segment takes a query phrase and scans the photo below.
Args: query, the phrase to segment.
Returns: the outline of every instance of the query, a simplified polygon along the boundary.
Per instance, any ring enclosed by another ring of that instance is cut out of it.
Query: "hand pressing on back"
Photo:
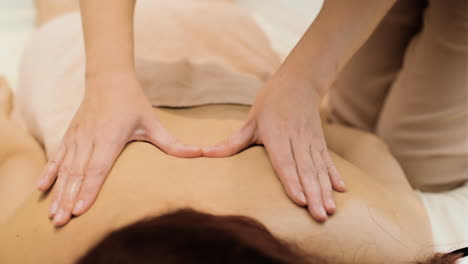
[[[333,189],[342,192],[346,189],[345,185],[333,163],[327,148],[324,138],[318,109],[320,100],[316,88],[308,82],[298,79],[294,82],[288,81],[278,75],[268,81],[260,91],[250,111],[245,125],[231,136],[217,145],[203,148],[203,155],[209,157],[224,157],[233,155],[254,144],[262,144],[267,150],[271,163],[291,200],[302,206],[307,206],[310,213],[315,220],[322,222],[335,212],[336,206],[332,195]]]
[[[86,212],[96,200],[100,190],[114,163],[127,143],[133,141],[146,141],[158,147],[165,152],[171,155],[184,158],[196,157],[201,155],[201,149],[194,147],[186,146],[170,135],[155,116],[151,105],[145,96],[136,77],[132,74],[107,74],[87,78],[85,95],[80,106],[70,124],[55,155],[48,163],[38,183],[39,190],[44,191],[48,190],[54,182],[51,205],[48,213],[56,226],[64,225],[69,221],[72,215],[80,215]]]

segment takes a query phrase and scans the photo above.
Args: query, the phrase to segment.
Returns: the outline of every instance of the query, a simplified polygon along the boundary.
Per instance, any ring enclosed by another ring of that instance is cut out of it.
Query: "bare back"
[[[234,214],[250,216],[261,221],[275,234],[289,242],[296,244],[308,252],[331,258],[336,263],[398,263],[422,257],[430,247],[431,240],[430,227],[424,209],[409,187],[402,173],[387,174],[400,171],[398,167],[391,169],[392,159],[387,150],[369,142],[369,135],[335,126],[325,128],[330,147],[345,156],[351,153],[342,139],[352,137],[354,143],[367,142],[361,145],[362,149],[351,150],[358,154],[357,163],[365,156],[368,149],[374,150],[371,157],[380,163],[388,173],[368,174],[337,155],[332,155],[336,165],[348,184],[349,190],[343,194],[335,193],[338,208],[337,213],[324,224],[317,224],[304,209],[295,205],[287,198],[263,148],[256,146],[230,158],[214,159],[201,158],[183,159],[171,157],[148,143],[131,143],[124,151],[115,165],[103,188],[97,201],[90,211],[84,215],[74,219],[63,228],[55,229],[48,219],[47,210],[50,198],[34,192],[12,217],[0,226],[0,262],[5,263],[69,263],[81,255],[94,243],[109,231],[144,217],[157,215],[180,208],[188,207],[217,214]],[[188,143],[202,145],[216,142],[240,126],[248,111],[248,107],[222,105],[174,110],[156,109],[157,115],[173,134]]]

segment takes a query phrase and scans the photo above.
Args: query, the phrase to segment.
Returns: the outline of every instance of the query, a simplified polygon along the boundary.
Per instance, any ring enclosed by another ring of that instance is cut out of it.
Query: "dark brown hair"
[[[263,224],[251,218],[243,216],[217,216],[188,209],[183,209],[174,212],[136,222],[110,233],[78,260],[76,264],[118,264],[122,263],[143,264],[151,263],[170,264],[210,264],[214,263],[235,264],[327,264],[325,260],[305,254],[295,247],[284,242],[273,236]],[[457,253],[453,254],[437,254],[427,260],[414,264],[454,264],[463,254]]]
[[[457,260],[458,260],[464,255],[461,253],[456,254],[450,253],[437,253],[432,257],[425,261],[421,262],[417,262],[416,264],[455,264]]]
[[[215,263],[270,264],[312,264],[325,262],[317,260],[313,261],[298,250],[274,237],[265,226],[252,218],[241,216],[217,216],[199,212],[189,209],[184,209],[149,219],[142,220],[123,228],[112,232],[80,258],[77,263],[82,264],[134,263],[139,264],[153,263],[170,264],[200,263],[207,264]]]

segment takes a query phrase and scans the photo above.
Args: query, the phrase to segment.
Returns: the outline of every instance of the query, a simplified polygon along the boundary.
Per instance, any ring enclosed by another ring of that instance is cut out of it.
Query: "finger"
[[[213,146],[202,148],[203,156],[208,157],[224,157],[231,156],[238,153],[248,147],[254,143],[253,137],[254,131],[254,126],[250,124],[246,124],[232,135],[226,139],[219,143]]]
[[[346,185],[336,167],[328,151],[329,150],[323,150],[322,155],[323,159],[327,167],[333,188],[337,191],[341,192],[345,192],[346,190]]]
[[[297,173],[296,166],[293,156],[290,144],[287,137],[278,137],[274,140],[268,140],[264,143],[273,167],[277,174],[287,194],[293,202],[299,205],[304,206],[307,204],[307,200],[302,188],[299,177]]]
[[[105,181],[116,160],[120,154],[125,145],[125,143],[114,144],[113,143],[95,143],[91,156],[86,168],[83,182],[77,198],[75,206],[72,213],[77,216],[86,212],[93,204],[96,200],[101,188]]]
[[[148,135],[143,139],[146,141],[156,146],[168,154],[176,157],[187,158],[199,157],[203,153],[199,147],[189,146],[182,143],[171,135],[166,129],[159,124],[159,122],[154,122],[152,126],[148,130]]]
[[[49,215],[51,218],[55,218],[63,193],[65,186],[68,175],[69,176],[73,162],[73,158],[75,154],[76,145],[73,143],[65,145],[66,151],[64,159],[58,170],[57,183],[54,187],[54,193],[53,193],[51,205],[49,209]]]
[[[308,144],[299,139],[293,140],[291,138],[290,142],[293,152],[294,158],[296,162],[299,178],[307,200],[308,209],[312,217],[316,220],[320,222],[326,221],[328,217],[323,205],[323,201],[318,179],[317,170],[314,166],[314,164],[309,152]]]
[[[72,166],[71,171],[68,177],[67,177],[64,189],[57,213],[54,218],[54,224],[57,226],[61,226],[67,223],[71,219],[72,213],[73,208],[81,186],[84,178],[85,169],[92,151],[93,147],[91,142],[85,143],[80,141],[76,148],[76,153],[74,157],[74,162]]]
[[[38,182],[37,187],[40,191],[44,191],[48,190],[53,183],[57,177],[58,173],[58,170],[65,156],[66,150],[64,143],[61,143],[56,154],[54,155],[53,159],[50,160],[44,169],[44,170]]]
[[[333,214],[336,210],[336,206],[334,201],[332,192],[332,188],[328,171],[327,167],[323,159],[321,152],[314,150],[312,145],[309,149],[315,167],[316,169],[322,196],[323,203],[326,211],[329,215]]]

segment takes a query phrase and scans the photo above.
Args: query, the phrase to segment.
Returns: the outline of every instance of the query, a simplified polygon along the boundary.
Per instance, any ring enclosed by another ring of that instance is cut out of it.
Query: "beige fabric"
[[[135,46],[137,74],[149,99],[154,106],[168,106],[179,107],[218,103],[251,104],[259,88],[280,64],[279,59],[271,47],[266,37],[246,12],[230,3],[193,0],[165,1],[149,1],[139,0],[137,4],[135,19]],[[54,153],[58,145],[83,97],[84,87],[84,53],[80,17],[77,12],[56,19],[43,26],[33,37],[26,49],[21,64],[16,106],[16,117],[23,119],[28,129],[44,146],[49,157]]]
[[[453,188],[462,184],[468,177],[468,90],[467,67],[468,56],[467,15],[467,0],[448,0],[414,1],[399,0],[367,42],[350,61],[336,81],[330,96],[330,115],[333,120],[355,127],[374,132],[388,143],[392,152],[399,161],[412,185],[416,188],[428,191],[436,191]]]

